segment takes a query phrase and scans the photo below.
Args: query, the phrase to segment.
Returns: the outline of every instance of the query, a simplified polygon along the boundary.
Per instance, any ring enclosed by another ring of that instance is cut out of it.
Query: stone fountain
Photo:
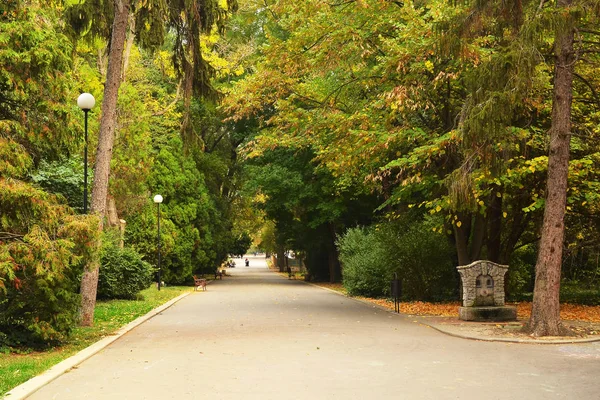
[[[505,306],[504,277],[508,269],[508,265],[501,265],[490,261],[480,260],[467,265],[457,267],[459,273],[461,277],[463,292],[463,306],[459,308],[459,319],[467,321],[507,321],[516,320],[516,307],[509,306]]]

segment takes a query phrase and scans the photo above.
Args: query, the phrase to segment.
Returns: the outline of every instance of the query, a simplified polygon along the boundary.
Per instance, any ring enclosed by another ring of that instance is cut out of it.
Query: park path
[[[545,345],[481,342],[450,337],[414,322],[409,317],[396,315],[305,283],[286,279],[266,269],[264,258],[250,256],[250,267],[244,267],[242,259],[237,259],[237,268],[228,270],[232,276],[208,285],[208,291],[193,293],[150,320],[131,331],[102,351],[33,394],[29,399],[237,399],[546,399],[600,399],[600,344]]]

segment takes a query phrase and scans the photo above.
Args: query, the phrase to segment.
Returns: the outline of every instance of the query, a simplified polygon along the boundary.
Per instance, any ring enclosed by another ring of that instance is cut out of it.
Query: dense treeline
[[[241,253],[250,242],[248,234],[260,230],[263,248],[284,258],[287,249],[304,259],[312,279],[344,280],[350,292],[385,296],[390,275],[397,271],[404,278],[407,299],[441,300],[458,296],[458,278],[453,267],[483,258],[511,265],[508,290],[515,297],[534,290],[534,310],[531,329],[537,334],[557,334],[558,290],[561,276],[572,287],[599,290],[598,196],[600,181],[597,171],[600,113],[598,61],[598,4],[587,0],[480,2],[461,3],[433,0],[418,3],[369,0],[336,2],[176,0],[139,2],[7,0],[0,7],[0,346],[41,345],[62,340],[83,314],[83,323],[92,323],[97,286],[99,297],[130,297],[155,278],[157,208],[151,197],[161,193],[162,280],[185,285],[194,273],[212,272],[231,253]],[[94,170],[90,215],[81,215],[83,162],[83,114],[74,101],[81,92],[92,92],[98,104],[89,114],[90,171]],[[136,276],[123,286],[119,276]]]
[[[531,321],[536,334],[558,333],[558,292],[561,263],[570,265],[567,277],[576,269],[582,285],[598,288],[598,178],[597,169],[599,124],[597,3],[591,1],[533,2],[526,1],[458,3],[434,0],[419,3],[370,0],[340,2],[298,2],[282,0],[257,4],[250,18],[261,25],[253,72],[232,87],[224,104],[231,120],[257,119],[261,130],[249,149],[250,164],[263,166],[263,174],[255,173],[253,180],[268,216],[275,220],[275,238],[280,247],[302,250],[311,274],[335,280],[340,274],[336,249],[330,243],[338,242],[347,277],[376,274],[389,277],[400,268],[413,288],[425,281],[419,268],[432,243],[445,242],[443,261],[430,279],[451,274],[447,269],[483,258],[512,265],[509,289],[517,296],[536,287],[536,304],[547,305],[533,314],[552,314],[553,323]],[[432,298],[456,291],[456,274],[434,296],[426,290],[410,291],[415,297]],[[316,202],[304,201],[302,195],[316,183],[321,189]],[[378,257],[376,244],[394,255],[369,266],[369,257]],[[355,257],[362,258],[363,273],[354,273]],[[360,239],[369,251],[351,253]],[[344,231],[355,225],[373,226],[366,231]],[[404,233],[412,231],[419,241],[410,242]],[[383,241],[392,234],[399,246]],[[360,212],[344,213],[360,203]],[[304,238],[320,237],[313,246]],[[539,252],[535,277],[535,254]],[[380,283],[378,294],[386,292]]]
[[[91,92],[96,98],[96,107],[89,112],[89,170],[91,175],[101,153],[96,153],[105,81],[109,59],[106,37],[111,30],[111,19],[97,20],[90,11],[86,6],[100,7],[100,3],[43,2],[36,0],[11,0],[0,5],[0,346],[40,346],[62,341],[80,319],[81,304],[80,289],[82,273],[97,260],[101,264],[98,291],[98,298],[135,298],[135,294],[156,280],[157,210],[151,199],[155,193],[165,198],[161,208],[162,280],[168,284],[189,284],[193,274],[210,273],[234,250],[239,252],[239,239],[245,233],[234,227],[233,208],[244,208],[238,197],[238,165],[236,150],[247,138],[232,125],[224,125],[216,109],[215,96],[205,97],[209,83],[186,74],[174,60],[173,47],[183,46],[175,31],[164,27],[165,40],[146,47],[150,32],[130,30],[123,52],[123,68],[118,99],[113,154],[109,160],[111,168],[105,215],[82,215],[83,194],[83,113],[75,104],[80,92]],[[215,28],[202,29],[202,50],[210,61],[225,68],[227,63],[211,50],[217,38],[217,20],[224,20],[228,10],[224,4],[206,11]],[[189,93],[183,89],[188,78],[193,88]],[[200,30],[185,34],[196,35],[200,43]],[[143,9],[132,11],[142,19]],[[213,72],[214,79],[225,78],[229,73],[218,76]],[[106,220],[99,225],[98,216]]]

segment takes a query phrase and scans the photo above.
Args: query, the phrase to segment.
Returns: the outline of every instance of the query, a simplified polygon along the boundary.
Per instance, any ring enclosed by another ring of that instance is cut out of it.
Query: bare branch
[[[0,240],[20,240],[26,235],[21,234],[17,234],[9,232],[0,232]]]

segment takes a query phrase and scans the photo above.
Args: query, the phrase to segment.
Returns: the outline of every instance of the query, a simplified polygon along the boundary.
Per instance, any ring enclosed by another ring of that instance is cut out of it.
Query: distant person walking
[[[249,267],[249,261],[247,257],[245,260],[245,266],[248,267]]]

